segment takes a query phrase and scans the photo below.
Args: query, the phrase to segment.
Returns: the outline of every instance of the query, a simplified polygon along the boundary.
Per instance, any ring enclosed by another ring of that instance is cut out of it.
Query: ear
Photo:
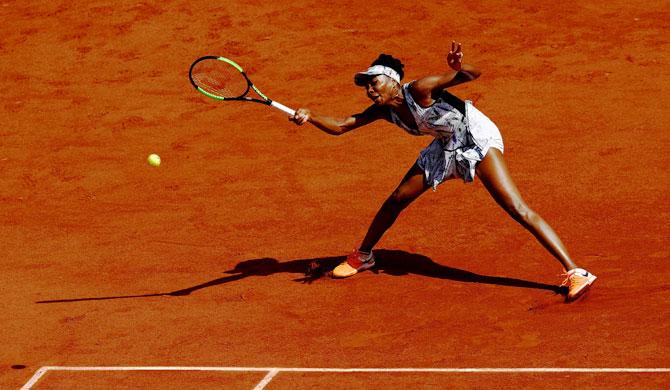
[[[399,83],[395,82],[395,80],[392,80],[394,84],[392,91],[393,93],[393,97],[396,98],[401,97],[402,95],[401,91],[401,87]]]

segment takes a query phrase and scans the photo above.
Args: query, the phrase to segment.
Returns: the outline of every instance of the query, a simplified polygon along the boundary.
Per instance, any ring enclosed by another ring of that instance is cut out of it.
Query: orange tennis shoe
[[[597,278],[597,277],[584,269],[580,268],[576,268],[569,271],[565,274],[566,278],[562,285],[568,287],[567,301],[574,301],[588,291],[588,290]]]
[[[373,253],[367,254],[361,252],[355,249],[347,258],[347,259],[335,268],[332,273],[333,277],[338,278],[346,278],[373,267],[375,265],[375,261]]]

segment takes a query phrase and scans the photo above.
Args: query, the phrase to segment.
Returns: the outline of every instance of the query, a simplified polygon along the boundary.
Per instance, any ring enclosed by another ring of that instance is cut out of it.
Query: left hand
[[[452,46],[450,51],[447,56],[447,62],[450,67],[456,71],[460,71],[462,66],[463,54],[461,50],[461,42],[457,43],[454,41],[452,41]]]

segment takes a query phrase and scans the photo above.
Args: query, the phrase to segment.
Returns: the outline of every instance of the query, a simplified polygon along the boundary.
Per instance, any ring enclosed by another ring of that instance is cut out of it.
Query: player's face
[[[392,93],[393,89],[393,80],[386,76],[382,75],[371,77],[364,86],[368,97],[377,105],[383,105],[390,101],[393,95]]]

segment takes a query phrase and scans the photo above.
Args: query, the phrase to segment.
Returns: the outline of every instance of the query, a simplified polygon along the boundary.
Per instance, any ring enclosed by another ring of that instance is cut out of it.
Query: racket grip
[[[295,115],[295,111],[294,110],[283,105],[275,101],[271,101],[270,105],[284,112],[290,116],[294,116]]]

